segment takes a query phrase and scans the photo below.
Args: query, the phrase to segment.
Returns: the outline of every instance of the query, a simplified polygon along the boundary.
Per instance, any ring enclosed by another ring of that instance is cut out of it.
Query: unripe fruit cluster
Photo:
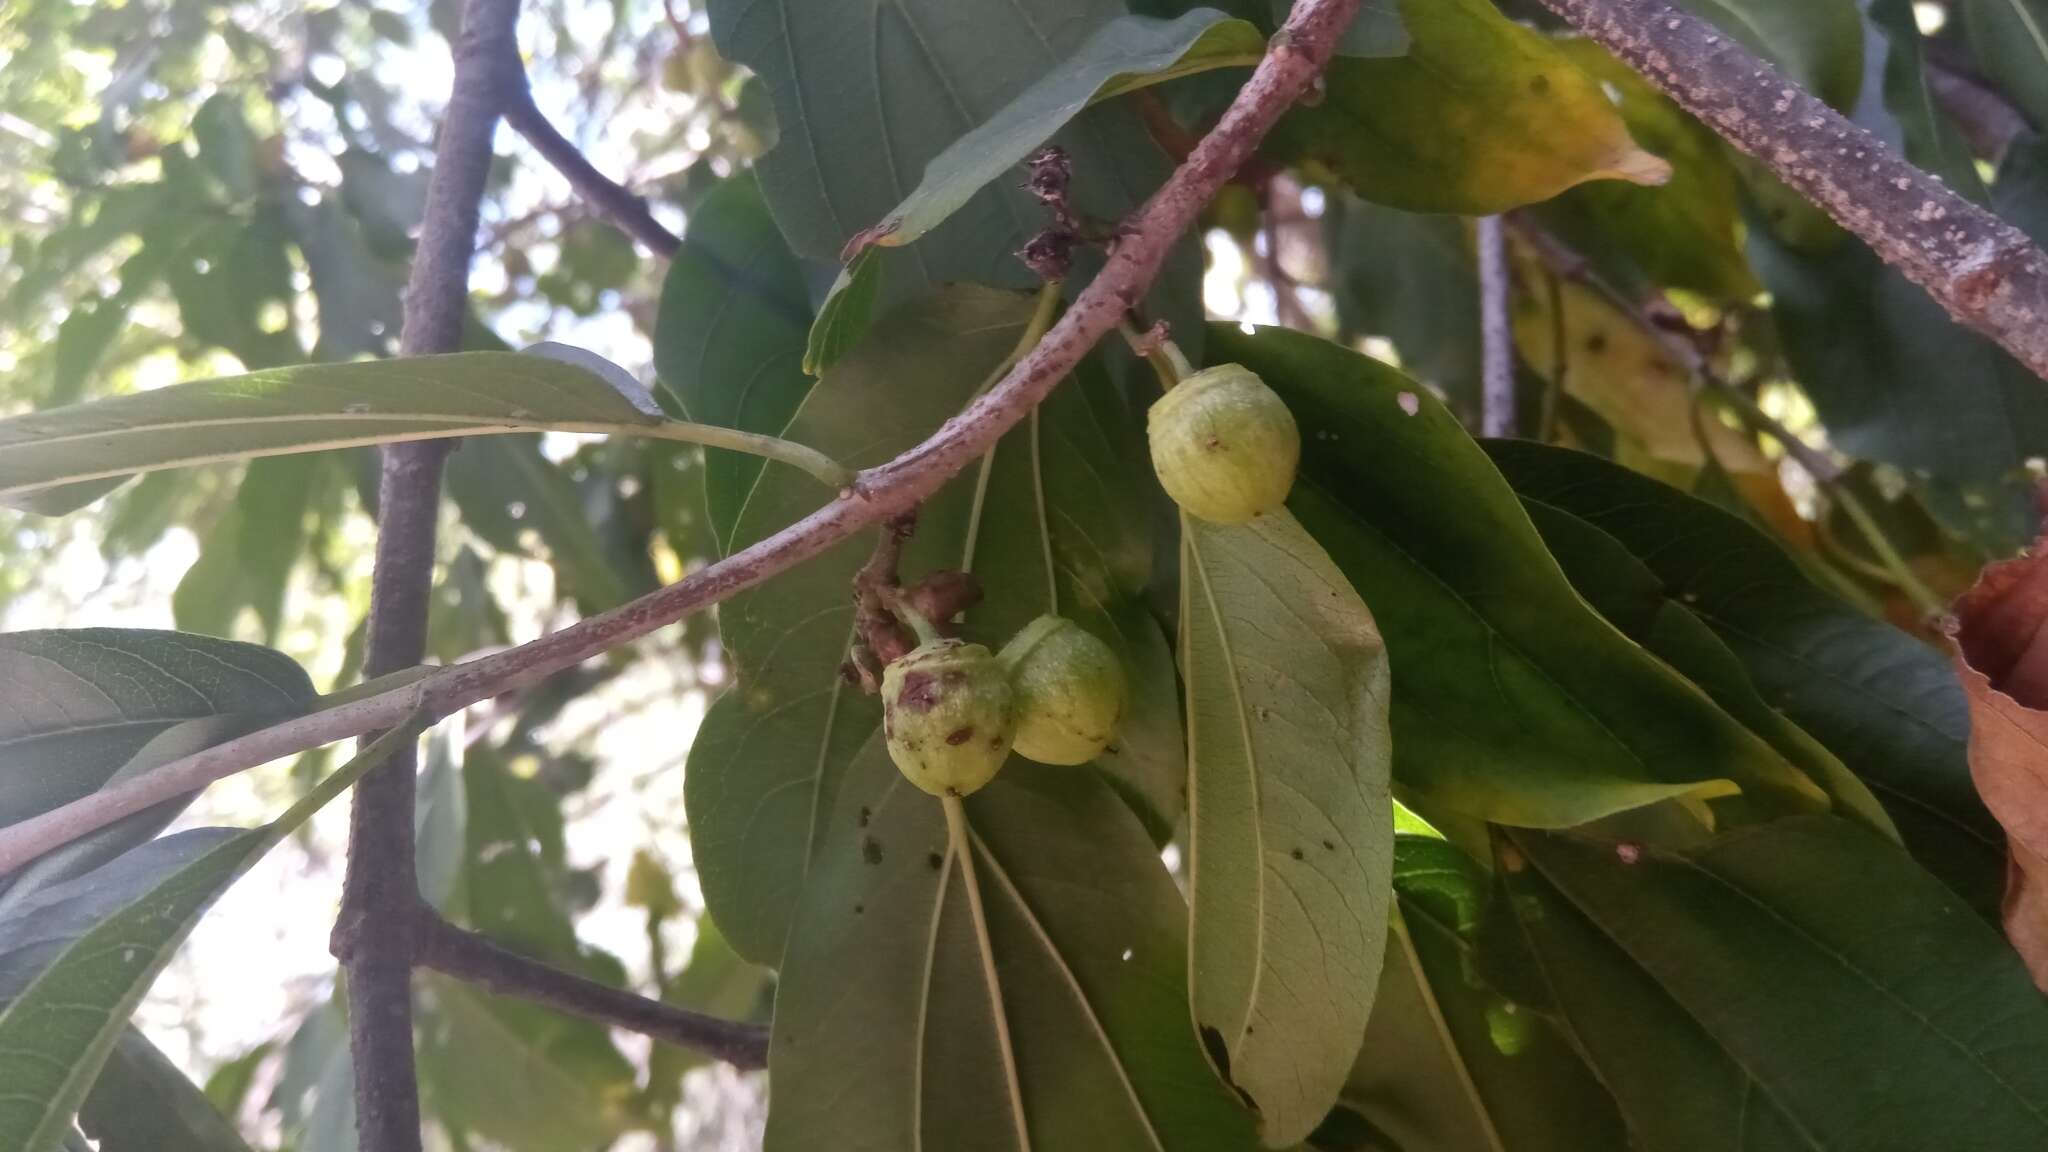
[[[1122,665],[1108,645],[1069,620],[1043,615],[1018,632],[997,656],[983,646],[954,639],[932,640],[885,667],[882,684],[885,739],[892,759],[910,782],[933,795],[965,796],[985,786],[1000,770],[1011,750],[1044,764],[1081,765],[1101,755],[1112,741],[1128,700]]]
[[[1216,524],[1241,524],[1282,505],[1292,486],[1300,458],[1300,436],[1297,424],[1283,400],[1254,373],[1241,365],[1226,364],[1191,374],[1154,403],[1148,413],[1148,442],[1155,472],[1170,497],[1188,514]]]

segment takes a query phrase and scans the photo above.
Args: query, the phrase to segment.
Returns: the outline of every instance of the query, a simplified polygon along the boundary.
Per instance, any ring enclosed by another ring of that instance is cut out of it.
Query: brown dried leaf
[[[2037,984],[2048,991],[2048,537],[2044,537],[2026,557],[1987,566],[1975,586],[1958,601],[1950,630],[1958,672],[1967,690],[1972,722],[1968,757],[1977,789],[2010,838],[2011,854],[2003,913],[2007,935],[2026,960]]]

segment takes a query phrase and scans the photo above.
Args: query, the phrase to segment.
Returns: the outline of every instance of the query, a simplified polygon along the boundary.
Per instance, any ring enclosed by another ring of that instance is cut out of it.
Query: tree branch
[[[1481,435],[1489,437],[1510,437],[1516,435],[1515,354],[1513,331],[1509,308],[1509,280],[1504,227],[1500,216],[1479,217],[1476,229],[1478,277],[1482,347]]]
[[[671,259],[681,246],[681,240],[653,217],[644,199],[599,172],[573,143],[561,134],[546,118],[535,102],[522,65],[517,59],[516,50],[510,67],[518,68],[516,84],[507,95],[503,112],[506,123],[520,133],[598,212],[661,257]]]
[[[411,910],[418,900],[414,843],[416,746],[409,746],[363,777],[354,790],[343,904],[330,941],[348,985],[358,1144],[366,1152],[416,1152],[421,1146],[421,1125],[413,1042]],[[454,75],[405,299],[400,354],[410,356],[459,351],[468,304],[468,282],[498,111],[511,81],[500,61],[515,58],[514,35],[519,0],[468,0],[455,56]],[[418,664],[424,653],[443,465],[455,440],[395,444],[384,449],[365,673],[373,677]]]
[[[2018,229],[1954,192],[1750,53],[1738,41],[1666,0],[1543,0],[1544,4],[1625,61],[1697,118],[1762,163],[1922,287],[1956,319],[1996,341],[2035,373],[2048,379],[2048,256]]]
[[[255,765],[394,723],[415,706],[436,718],[500,693],[524,688],[788,570],[862,530],[915,507],[992,446],[1039,403],[1142,298],[1174,243],[1195,221],[1202,207],[1250,156],[1277,119],[1308,89],[1358,8],[1359,0],[1298,0],[1286,25],[1272,40],[1267,55],[1219,122],[1153,196],[1127,219],[1106,265],[1041,342],[980,398],[922,443],[888,464],[868,471],[840,498],[778,533],[663,589],[525,645],[441,670],[416,681],[331,707],[205,750],[0,831],[0,873],[136,811]]]
[[[418,907],[414,920],[417,964],[497,993],[528,1000],[696,1051],[746,1070],[766,1067],[769,1036],[764,1027],[693,1012],[617,988],[587,980],[510,950],[482,935],[458,927],[425,906]]]

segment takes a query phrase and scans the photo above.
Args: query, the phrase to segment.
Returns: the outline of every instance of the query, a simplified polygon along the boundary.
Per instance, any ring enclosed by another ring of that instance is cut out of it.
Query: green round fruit
[[[1112,742],[1127,705],[1128,690],[1121,662],[1107,644],[1070,620],[1048,614],[1032,621],[1005,645],[997,659],[1009,669],[1017,720],[1014,748],[1022,756],[1044,764],[1075,765],[1086,763],[1101,755]]]
[[[1300,433],[1286,404],[1254,373],[1238,364],[1211,367],[1188,377],[1153,404],[1148,415],[1148,438],[1154,470],[1167,493],[1181,508],[1200,519],[1219,524],[1241,524],[1282,505],[1293,483],[1300,456]]]
[[[882,686],[885,736],[889,753],[899,769],[917,787],[936,796],[965,796],[983,787],[996,775],[1009,755],[1015,730],[1014,695],[1007,672],[985,646],[948,638],[927,643],[886,666]]]

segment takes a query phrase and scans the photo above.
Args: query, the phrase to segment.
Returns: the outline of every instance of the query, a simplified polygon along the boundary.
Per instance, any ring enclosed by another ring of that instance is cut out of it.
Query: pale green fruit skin
[[[996,775],[1009,755],[1015,730],[1014,695],[1007,671],[985,646],[948,639],[927,643],[885,667],[882,686],[886,744],[892,759],[910,783],[935,796],[967,796],[984,786]]]
[[[1028,759],[1051,765],[1080,765],[1096,759],[1111,745],[1128,703],[1128,688],[1122,664],[1107,644],[1072,621],[1049,615],[1036,618],[1007,643],[997,659],[1009,668],[1015,696],[1017,723],[1014,750]]]
[[[1292,486],[1300,458],[1300,435],[1296,422],[1282,399],[1249,369],[1233,364],[1208,368],[1186,378],[1152,405],[1148,415],[1148,440],[1155,473],[1171,498],[1187,513],[1214,524],[1240,524],[1281,506]]]

